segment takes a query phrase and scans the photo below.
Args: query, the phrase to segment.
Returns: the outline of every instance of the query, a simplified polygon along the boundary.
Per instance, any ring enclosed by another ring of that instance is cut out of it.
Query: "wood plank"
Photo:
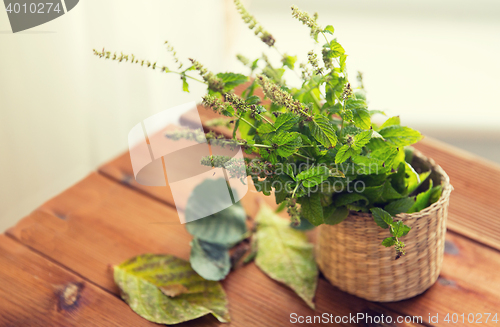
[[[25,246],[4,235],[0,235],[0,294],[0,326],[127,326],[158,326],[144,320],[138,316],[120,299],[62,268],[30,250]]]
[[[460,316],[463,312],[466,318],[469,313],[492,313],[492,317],[496,312],[500,317],[500,276],[498,272],[500,268],[500,255],[498,251],[484,246],[479,243],[471,241],[454,232],[448,232],[446,236],[445,253],[442,271],[438,280],[433,286],[422,295],[408,300],[391,303],[385,303],[384,306],[405,314],[425,316],[424,321],[428,323],[429,314],[434,315],[439,314],[440,323],[435,325],[449,325],[443,321],[446,314],[456,313]],[[482,324],[496,326],[491,320],[486,324],[484,318]],[[457,325],[472,325],[466,322]]]
[[[190,237],[183,226],[178,223],[176,213],[172,208],[98,174],[92,174],[84,180],[48,202],[7,232],[10,236],[42,253],[48,257],[112,293],[118,294],[118,289],[114,284],[110,270],[110,265],[117,264],[128,258],[143,253],[169,253],[185,259],[189,258],[189,245]],[[396,319],[396,314],[392,311],[341,292],[321,278],[316,298],[317,311],[310,310],[292,291],[268,278],[253,264],[249,264],[229,274],[223,284],[229,299],[230,311],[234,326],[279,326],[288,324],[291,312],[300,315],[319,315],[326,313],[342,316],[362,312],[390,315]],[[208,317],[204,322],[216,323],[215,318]]]
[[[426,138],[414,146],[426,155],[434,159],[447,173],[454,188],[450,200],[448,229],[454,231],[492,247],[500,250],[500,203],[500,187],[500,166],[480,157],[431,138]]]

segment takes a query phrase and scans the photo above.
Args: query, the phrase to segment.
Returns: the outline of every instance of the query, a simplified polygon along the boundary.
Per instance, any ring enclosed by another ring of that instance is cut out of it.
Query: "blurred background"
[[[280,58],[250,32],[240,19],[231,0],[152,0],[144,1],[106,0],[82,0],[72,11],[53,21],[23,32],[12,34],[6,12],[0,9],[0,171],[2,175],[0,191],[0,231],[7,228],[47,200],[77,182],[102,164],[128,149],[127,134],[134,125],[153,114],[173,106],[191,101],[199,102],[205,90],[204,86],[191,83],[189,93],[182,92],[181,82],[177,75],[159,73],[130,64],[105,61],[92,55],[93,48],[127,53],[176,68],[163,42],[169,39],[180,59],[195,58],[212,71],[246,71],[234,57],[238,52],[255,59],[264,51],[278,64]],[[291,17],[290,6],[294,4],[307,11],[320,13],[319,24],[335,26],[335,35],[349,56],[347,62],[351,79],[362,70],[371,109],[380,109],[400,116],[403,124],[419,129],[425,136],[434,137],[500,164],[500,105],[498,100],[500,68],[500,4],[497,0],[423,0],[416,2],[389,0],[293,0],[243,0],[247,8],[275,38],[279,51],[298,56],[298,62],[304,62],[308,51],[315,46],[306,27]],[[293,83],[293,76],[285,76]]]

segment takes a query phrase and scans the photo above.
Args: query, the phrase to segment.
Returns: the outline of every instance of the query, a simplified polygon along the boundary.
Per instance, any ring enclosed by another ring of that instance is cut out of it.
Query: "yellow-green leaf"
[[[290,227],[288,221],[278,216],[266,205],[262,204],[256,219],[258,223],[257,235],[258,245],[258,251],[256,259],[256,265],[270,277],[285,284],[293,290],[312,308],[314,308],[313,298],[314,298],[318,277],[318,270],[314,258],[312,244],[308,243],[307,238],[305,234]]]
[[[137,314],[150,321],[162,324],[176,324],[194,319],[212,313],[220,322],[228,322],[230,318],[227,306],[227,299],[224,291],[220,283],[203,279],[193,270],[188,262],[171,255],[143,254],[130,259],[114,267],[114,280],[120,289],[122,297]]]
[[[333,127],[329,119],[322,115],[319,114],[314,117],[312,121],[309,122],[309,126],[312,136],[320,143],[327,148],[333,148],[337,143],[337,136]]]

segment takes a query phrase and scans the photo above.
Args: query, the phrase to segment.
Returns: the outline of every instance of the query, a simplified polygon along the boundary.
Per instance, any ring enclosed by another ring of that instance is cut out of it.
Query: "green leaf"
[[[431,172],[432,171],[429,171],[419,174],[415,171],[411,165],[407,163],[405,163],[406,167],[406,174],[409,176],[405,178],[405,182],[407,186],[407,194],[411,194],[430,176]]]
[[[346,69],[346,63],[347,55],[341,55],[339,58],[340,71],[341,70],[343,73]]]
[[[237,133],[239,127],[240,121],[240,119],[237,119],[234,126],[232,135],[233,139],[236,139]]]
[[[299,116],[298,118],[295,114],[289,113],[284,113],[286,114],[281,114],[276,120],[274,124],[274,127],[279,131],[287,131],[291,129],[299,120]]]
[[[408,146],[404,148],[405,152],[405,161],[408,163],[412,163],[413,158],[414,154],[414,150],[415,150],[412,146]]]
[[[331,225],[335,225],[340,223],[346,219],[348,217],[349,213],[349,209],[345,206],[341,206],[341,207],[334,208],[327,213],[324,210],[324,220],[325,224]]]
[[[384,185],[384,187],[381,198],[385,201],[388,201],[402,198],[404,196],[403,195],[396,191],[392,185],[389,180],[387,180]]]
[[[190,259],[191,267],[202,277],[207,280],[212,280],[216,281],[224,279],[227,274],[229,273],[231,266],[228,249],[225,245],[207,242],[194,238],[191,243],[191,250]]]
[[[393,222],[393,219],[391,215],[387,212],[380,208],[376,207],[369,209],[372,213],[374,219],[378,226],[385,229],[389,227]]]
[[[271,195],[272,188],[272,184],[267,178],[263,180],[258,180],[258,178],[253,178],[253,182],[257,192],[262,192],[264,195],[269,196]]]
[[[355,170],[358,175],[367,175],[380,173],[381,171],[385,170],[383,161],[378,159],[361,155],[354,155],[350,158],[355,165]]]
[[[312,194],[298,199],[298,201],[301,205],[301,216],[305,218],[312,224],[316,226],[320,225],[324,222],[323,217],[323,211],[321,203],[321,195],[318,193],[314,193]]]
[[[368,106],[365,99],[359,98],[355,98],[351,97],[346,100],[346,109],[352,110],[359,109],[366,109]]]
[[[353,121],[356,126],[363,129],[370,129],[371,127],[371,118],[370,114],[367,109],[361,108],[357,108],[359,109],[354,109],[352,110],[353,116]]]
[[[324,33],[328,33],[332,35],[334,34],[334,29],[332,25],[327,25],[323,31]]]
[[[224,85],[223,92],[227,92],[235,88],[235,87],[248,81],[248,80],[247,76],[241,74],[237,74],[228,72],[229,73],[220,73],[216,75],[219,78],[224,82]]]
[[[191,320],[212,313],[220,322],[229,322],[228,304],[225,293],[219,282],[206,281],[193,270],[188,262],[170,255],[145,254],[130,259],[114,267],[114,279],[121,292],[121,296],[137,314],[146,319],[155,323],[171,325]],[[172,297],[165,294],[174,295]]]
[[[329,57],[335,58],[340,56],[344,54],[345,52],[344,48],[334,39],[335,40],[331,40],[329,45],[330,49],[329,53]]]
[[[259,96],[253,95],[247,98],[245,102],[250,105],[254,105],[254,104],[256,105],[260,103],[261,102],[261,98]]]
[[[261,125],[257,127],[257,133],[262,134],[268,134],[276,131],[276,128],[271,124],[266,123],[262,123]]]
[[[336,164],[340,164],[344,162],[351,157],[351,156],[356,154],[356,153],[350,146],[346,144],[347,145],[343,145],[338,151],[335,157],[335,162]]]
[[[294,168],[288,163],[286,163],[285,168],[285,173],[295,181],[297,181],[297,179],[294,173]]]
[[[389,237],[387,238],[382,241],[382,245],[386,247],[390,247],[394,245],[396,242],[396,238],[394,237]]]
[[[370,204],[372,204],[378,201],[382,194],[384,189],[384,184],[377,186],[371,186],[365,187],[364,191],[360,193],[363,195],[369,200]]]
[[[437,185],[439,186],[435,186],[432,190],[430,198],[430,202],[429,205],[434,203],[438,201],[440,198],[442,194],[442,185]]]
[[[410,128],[397,125],[394,125],[383,128],[378,132],[390,143],[397,147],[402,147],[410,145],[415,143],[422,139],[422,135],[417,131]]]
[[[322,145],[327,148],[333,148],[337,143],[337,136],[333,127],[329,119],[324,116],[320,114],[317,114],[309,124],[309,128],[312,136]]]
[[[312,187],[317,185],[321,183],[328,178],[330,173],[328,168],[324,166],[316,166],[318,167],[313,167],[301,172],[296,176],[296,180],[302,182],[303,187]]]
[[[384,207],[384,210],[391,214],[393,216],[394,216],[400,213],[407,213],[410,209],[415,203],[415,197],[404,197],[406,198],[399,199],[391,202]]]
[[[294,66],[297,60],[297,56],[290,56],[285,54],[282,59],[283,66],[286,66],[292,70],[294,69]]]
[[[431,194],[432,194],[433,183],[432,179],[430,180],[429,181],[429,188],[427,191],[420,193],[416,196],[416,200],[414,205],[412,206],[408,212],[409,213],[418,212],[429,206]]]
[[[278,146],[277,151],[278,155],[286,158],[290,156],[297,151],[300,146],[302,145],[302,141],[300,135],[296,131],[291,133],[280,133],[273,137],[273,142]]]
[[[366,130],[368,131],[364,131],[354,136],[354,140],[351,146],[354,150],[358,151],[362,149],[370,140],[372,136],[372,130]]]
[[[189,85],[187,81],[187,78],[184,76],[181,77],[182,81],[183,85],[182,83],[183,91],[185,92],[189,92]]]
[[[246,224],[246,215],[245,211],[239,202],[223,210],[204,218],[193,220],[193,217],[198,217],[199,212],[205,211],[207,207],[225,207],[225,202],[219,205],[216,203],[222,201],[219,195],[213,191],[214,185],[217,185],[221,181],[208,179],[196,186],[188,200],[186,207],[185,214],[187,223],[185,225],[188,232],[192,235],[204,241],[222,244],[228,244],[238,242],[247,231]]]
[[[403,223],[402,221],[396,221],[398,222],[394,222],[391,227],[391,232],[393,236],[398,238],[407,235],[411,228]]]
[[[306,236],[303,232],[295,230],[289,227],[289,222],[275,214],[267,205],[262,204],[259,212],[256,218],[257,224],[257,233],[258,251],[255,261],[258,267],[273,279],[286,285],[296,292],[310,307],[314,309],[314,305],[313,300],[317,286],[318,278],[318,270],[314,258],[313,249],[313,245],[308,242]]]
[[[402,194],[406,191],[405,176],[405,168],[406,166],[404,162],[400,162],[397,172],[397,173],[391,175],[391,184],[397,192]]]
[[[384,122],[380,127],[380,129],[384,129],[386,127],[396,125],[400,125],[400,117],[398,116],[393,116],[395,117],[391,117]]]
[[[366,197],[358,193],[341,193],[343,194],[339,194],[334,197],[333,202],[336,207],[339,207],[354,203],[355,202],[362,202],[361,205],[364,206],[368,205],[369,201]]]

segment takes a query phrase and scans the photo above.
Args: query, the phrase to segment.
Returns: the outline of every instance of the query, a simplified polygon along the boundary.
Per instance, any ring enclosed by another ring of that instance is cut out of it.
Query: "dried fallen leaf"
[[[188,262],[170,255],[143,254],[130,259],[114,267],[114,279],[121,291],[122,297],[137,314],[150,321],[162,324],[176,324],[197,318],[212,313],[220,322],[228,322],[230,318],[227,306],[227,298],[221,285],[217,282],[204,280],[193,270]],[[169,295],[165,295],[165,290]]]

